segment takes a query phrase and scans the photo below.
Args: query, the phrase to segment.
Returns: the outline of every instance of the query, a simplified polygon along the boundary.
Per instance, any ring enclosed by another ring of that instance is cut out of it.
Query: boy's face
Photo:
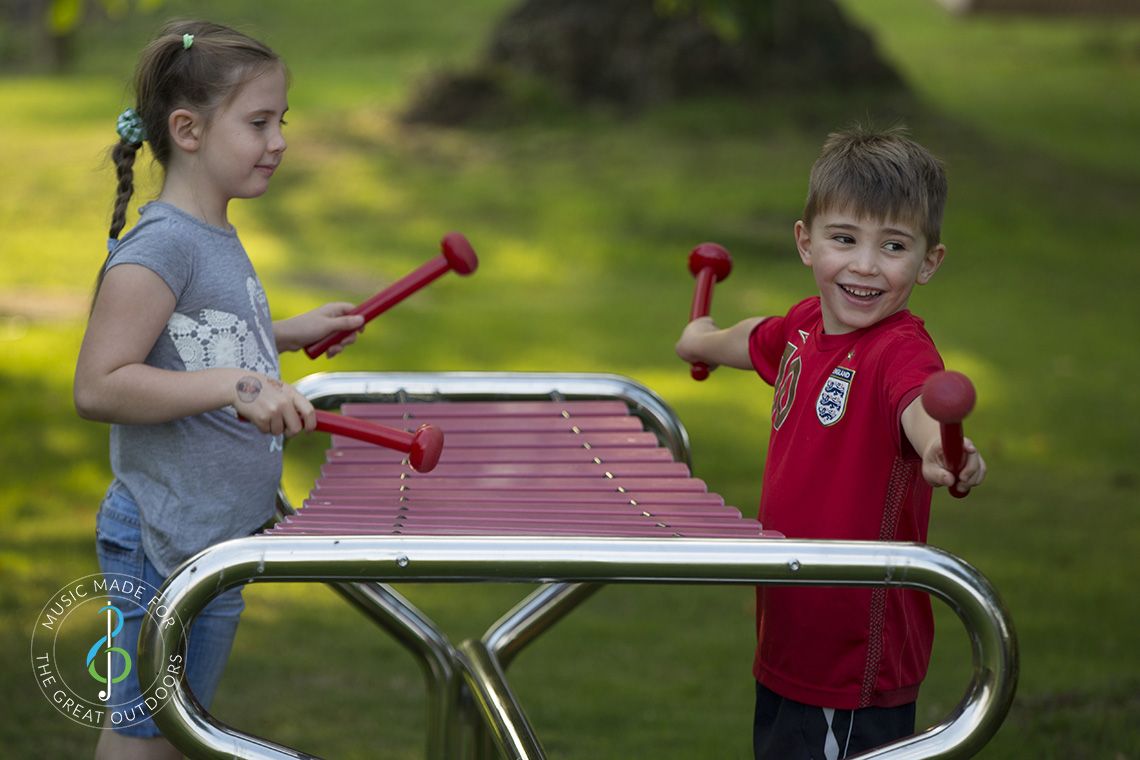
[[[795,224],[795,236],[801,259],[812,270],[820,294],[824,329],[829,334],[841,334],[868,327],[905,308],[914,285],[928,282],[941,264],[946,249],[941,244],[927,249],[926,239],[915,225],[901,221],[860,218],[844,212],[830,211],[816,215],[809,228],[802,220]]]

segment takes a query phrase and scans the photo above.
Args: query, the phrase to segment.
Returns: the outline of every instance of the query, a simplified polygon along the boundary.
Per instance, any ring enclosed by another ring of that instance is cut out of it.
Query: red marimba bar
[[[444,431],[447,441],[438,464],[430,473],[415,472],[399,452],[374,447],[335,435],[320,476],[301,510],[273,528],[273,533],[300,534],[453,536],[458,535],[517,535],[651,537],[780,537],[726,503],[666,450],[621,401],[454,401],[397,403],[348,403],[341,410],[346,416],[413,430],[426,422]]]

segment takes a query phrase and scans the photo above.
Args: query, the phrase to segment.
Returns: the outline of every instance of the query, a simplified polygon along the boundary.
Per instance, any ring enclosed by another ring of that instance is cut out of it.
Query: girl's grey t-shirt
[[[232,406],[165,423],[111,426],[110,455],[113,474],[139,505],[145,554],[159,571],[168,576],[182,561],[217,542],[250,534],[271,519],[282,465],[282,437],[260,433],[254,425],[238,419]],[[281,377],[267,298],[235,230],[213,227],[168,204],[155,202],[141,208],[139,222],[117,244],[106,267],[137,263],[159,275],[177,298],[174,312],[145,361],[148,365],[168,370],[191,371],[217,367],[237,367],[277,378]]]

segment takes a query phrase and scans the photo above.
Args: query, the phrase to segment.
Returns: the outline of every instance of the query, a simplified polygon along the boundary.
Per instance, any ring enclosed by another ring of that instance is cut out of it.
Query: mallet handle
[[[716,281],[716,277],[711,267],[705,267],[697,274],[693,300],[690,315],[690,321],[709,315],[711,310],[712,291],[713,285]]]
[[[414,434],[398,429],[317,409],[316,414],[317,422],[316,429],[324,432],[346,436],[354,439],[411,454],[410,460],[414,469],[423,473],[433,469],[439,458],[443,441],[442,432],[430,425],[422,425]]]
[[[711,309],[712,287],[717,279],[711,267],[707,267],[700,270],[697,277],[693,301],[690,314],[690,321],[708,315]],[[702,362],[693,362],[691,366],[691,376],[694,380],[701,381],[706,380],[710,373],[710,369],[708,365]]]
[[[316,429],[324,432],[346,436],[354,439],[407,453],[410,452],[413,436],[406,431],[317,409],[316,414],[317,423]]]
[[[366,323],[432,282],[450,269],[450,265],[441,254],[422,265],[412,272],[383,289],[360,304],[348,313],[354,315],[363,315]],[[313,360],[352,334],[352,329],[333,333],[305,348],[305,353]]]
[[[956,481],[960,474],[966,460],[964,448],[963,427],[961,422],[944,422],[939,424],[944,457],[949,466],[950,471],[954,474]],[[963,498],[968,495],[968,491],[961,490],[956,483],[949,488],[950,494],[956,498]]]
[[[713,285],[728,276],[732,267],[731,257],[727,250],[715,243],[702,243],[694,248],[689,255],[689,268],[696,281],[689,321],[710,315]],[[702,362],[691,363],[691,375],[694,380],[705,380],[710,372],[709,366]]]
[[[383,289],[348,312],[352,315],[363,315],[366,323],[453,269],[463,276],[475,271],[478,263],[476,255],[469,242],[461,233],[453,232],[445,235],[441,242],[441,253],[412,272]],[[355,332],[351,330],[334,332],[304,349],[309,358],[314,359]]]

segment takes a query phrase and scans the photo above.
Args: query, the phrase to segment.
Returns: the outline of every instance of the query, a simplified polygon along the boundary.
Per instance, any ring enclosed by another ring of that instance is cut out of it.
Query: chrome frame
[[[420,658],[428,684],[428,759],[463,757],[469,749],[462,737],[461,682],[465,682],[499,751],[508,758],[544,759],[544,750],[505,677],[505,667],[529,643],[605,583],[688,583],[893,586],[920,589],[945,600],[965,624],[973,652],[973,675],[963,700],[947,719],[915,736],[860,756],[879,758],[965,757],[976,753],[1000,727],[1014,696],[1018,671],[1017,644],[1005,607],[988,581],[967,563],[941,550],[918,544],[757,539],[460,538],[265,535],[229,541],[202,552],[178,569],[160,590],[168,609],[162,617],[145,616],[139,651],[140,682],[157,684],[165,653],[176,650],[190,621],[217,593],[247,582],[285,581],[328,582]],[[323,408],[349,401],[478,398],[623,398],[681,461],[688,461],[688,435],[664,402],[642,386],[619,376],[520,373],[375,374],[345,373],[309,376],[295,386]],[[500,619],[479,641],[466,641],[454,648],[437,626],[384,583],[459,580],[546,583]],[[296,758],[309,756],[221,724],[196,703],[180,680],[154,718],[165,736],[191,757]],[[474,752],[486,750],[477,735]]]

